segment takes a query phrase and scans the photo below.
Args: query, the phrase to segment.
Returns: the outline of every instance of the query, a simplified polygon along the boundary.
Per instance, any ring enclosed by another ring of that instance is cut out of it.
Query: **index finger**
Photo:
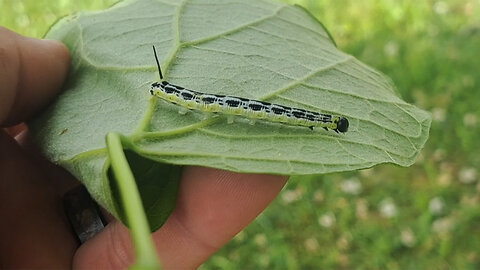
[[[36,39],[22,36],[3,27],[0,27],[0,127],[6,127],[18,123],[25,120],[40,109],[58,93],[67,74],[70,63],[70,56],[67,48],[61,43],[57,41]]]

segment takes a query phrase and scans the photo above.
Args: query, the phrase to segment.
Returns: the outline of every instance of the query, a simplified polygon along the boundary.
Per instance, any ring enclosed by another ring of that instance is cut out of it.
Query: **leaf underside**
[[[164,0],[125,1],[105,11],[76,14],[60,20],[48,33],[46,37],[61,40],[70,48],[73,62],[65,90],[54,104],[32,123],[34,137],[49,159],[65,167],[86,184],[93,197],[109,210],[118,215],[107,178],[107,153],[105,149],[105,135],[113,130],[130,138],[129,150],[143,158],[169,164],[206,166],[241,172],[285,174],[290,175],[317,174],[365,168],[387,162],[405,166],[411,165],[427,139],[431,120],[429,114],[403,101],[388,78],[352,57],[338,50],[322,25],[301,8],[276,2],[253,0],[196,0],[186,1]],[[316,111],[342,115],[350,120],[350,128],[344,135],[321,129],[312,131],[306,128],[258,121],[253,126],[240,117],[232,124],[227,124],[226,117],[207,117],[201,112],[178,113],[178,106],[150,97],[149,85],[159,79],[151,46],[155,44],[165,78],[171,83],[202,92],[233,95]]]

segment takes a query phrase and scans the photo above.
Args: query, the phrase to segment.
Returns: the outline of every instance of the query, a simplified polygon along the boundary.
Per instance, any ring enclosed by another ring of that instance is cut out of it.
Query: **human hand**
[[[61,199],[64,193],[79,183],[68,173],[41,158],[29,147],[27,132],[23,126],[12,127],[33,115],[58,93],[68,71],[70,56],[65,46],[58,42],[27,38],[0,27],[0,126],[4,128],[0,133],[0,233],[0,264],[2,268],[113,268],[125,268],[133,262],[133,247],[128,229],[117,220],[111,220],[104,230],[82,245],[78,245],[62,209]],[[286,177],[252,174],[239,174],[215,169],[189,166],[183,171],[176,208],[163,227],[153,234],[162,265],[166,268],[196,268],[256,217],[274,198],[286,182]]]

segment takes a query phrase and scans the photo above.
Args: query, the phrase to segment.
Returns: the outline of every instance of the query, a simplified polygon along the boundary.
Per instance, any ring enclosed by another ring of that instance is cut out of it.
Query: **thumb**
[[[0,127],[6,127],[24,121],[28,117],[35,113],[57,94],[68,72],[70,62],[70,58],[68,50],[63,44],[57,41],[35,39],[22,36],[0,26]]]

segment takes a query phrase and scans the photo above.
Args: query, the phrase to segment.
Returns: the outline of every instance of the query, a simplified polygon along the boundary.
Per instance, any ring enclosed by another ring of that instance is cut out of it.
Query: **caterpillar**
[[[154,45],[153,49],[158,70],[161,81],[152,83],[151,85],[150,94],[159,98],[186,108],[204,112],[219,113],[242,116],[251,119],[257,119],[297,126],[305,126],[312,130],[316,127],[321,127],[327,130],[331,129],[338,133],[344,133],[348,130],[349,124],[348,119],[342,116],[321,113],[257,100],[233,96],[225,95],[209,94],[187,89],[183,87],[172,84],[164,80]]]

